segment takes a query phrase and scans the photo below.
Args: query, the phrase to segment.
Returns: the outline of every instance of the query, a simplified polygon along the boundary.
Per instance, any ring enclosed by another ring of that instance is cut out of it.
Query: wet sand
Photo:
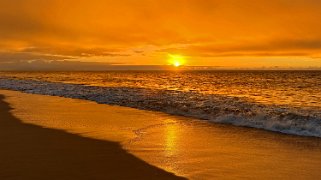
[[[82,137],[78,135],[71,134],[64,131],[45,128],[36,125],[26,124],[12,115],[10,105],[4,101],[4,96],[0,94],[0,175],[0,179],[57,179],[61,180],[64,179],[180,179],[172,174],[150,165],[125,151],[121,147],[117,142],[106,141]],[[26,102],[26,106],[31,105]]]
[[[88,101],[38,95],[34,95],[11,91],[0,91],[6,97],[5,101],[13,108],[10,112],[16,117],[13,121],[22,129],[29,129],[28,127],[35,127],[29,131],[50,131],[62,133],[67,137],[62,136],[56,139],[48,135],[43,135],[47,141],[43,140],[47,149],[37,153],[43,154],[40,158],[45,160],[42,165],[55,160],[46,160],[48,152],[53,157],[65,157],[55,153],[46,151],[69,149],[73,149],[67,156],[77,156],[73,152],[81,153],[75,159],[61,158],[59,162],[67,161],[67,168],[62,168],[67,175],[70,168],[78,173],[78,169],[84,174],[91,172],[93,174],[112,171],[114,175],[118,173],[129,174],[137,172],[131,169],[137,165],[131,165],[125,167],[116,160],[118,156],[113,157],[115,161],[110,162],[117,166],[109,168],[108,164],[100,163],[89,170],[86,164],[95,163],[97,156],[103,157],[110,155],[108,145],[114,145],[121,153],[115,154],[125,154],[136,162],[144,163],[141,176],[151,179],[150,172],[156,171],[166,178],[174,177],[164,171],[171,172],[177,175],[193,179],[319,179],[321,175],[321,139],[287,135],[249,128],[236,127],[228,125],[220,125],[194,119],[167,115],[167,114],[115,106],[101,105]],[[20,136],[15,135],[11,129],[6,138],[1,138],[9,141],[7,146],[16,149],[15,153],[21,153],[21,148],[17,148]],[[7,158],[7,163],[1,162],[0,176],[3,169],[18,171],[14,163],[9,163],[12,158]],[[69,136],[77,138],[82,144],[69,145]],[[106,145],[108,150],[99,149],[101,143]],[[37,170],[28,169],[23,171],[31,173],[38,172]],[[34,144],[31,137],[26,143],[26,149],[29,143]],[[31,153],[31,157],[38,157],[29,150],[24,156]],[[86,141],[95,142],[99,145],[91,145]],[[52,168],[39,167],[42,171]],[[17,157],[16,164],[23,158]],[[30,133],[38,139],[38,134]],[[87,149],[92,146],[95,151]],[[57,146],[60,141],[66,142]],[[15,139],[17,145],[11,143]],[[32,162],[33,158],[29,158],[28,162]],[[162,171],[152,166],[166,170]],[[56,177],[53,170],[52,177]],[[4,157],[3,149],[0,151]],[[1,125],[1,129],[7,129]],[[100,171],[99,167],[105,170]],[[6,174],[10,174],[9,170]]]

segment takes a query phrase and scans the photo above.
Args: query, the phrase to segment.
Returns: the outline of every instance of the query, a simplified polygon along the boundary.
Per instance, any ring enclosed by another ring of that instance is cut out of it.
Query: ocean
[[[163,112],[170,114],[195,118],[216,123],[221,123],[263,129],[283,133],[296,135],[321,137],[321,71],[116,71],[112,72],[0,72],[0,89],[16,90],[28,93],[57,96],[94,101],[101,104],[117,105],[147,110]]]

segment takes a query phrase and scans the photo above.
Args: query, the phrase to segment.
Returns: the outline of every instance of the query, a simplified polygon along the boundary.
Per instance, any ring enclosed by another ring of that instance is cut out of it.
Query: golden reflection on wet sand
[[[164,131],[165,136],[164,141],[165,139],[165,155],[166,157],[170,157],[175,155],[179,149],[177,146],[177,141],[179,141],[179,128],[177,122],[176,124],[174,120],[167,119],[165,123],[165,127]]]

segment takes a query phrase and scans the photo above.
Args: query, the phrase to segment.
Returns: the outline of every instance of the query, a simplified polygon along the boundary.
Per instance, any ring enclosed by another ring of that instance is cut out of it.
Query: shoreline
[[[15,91],[0,90],[0,94],[6,94],[6,100],[14,109],[10,112],[24,123],[31,124],[48,129],[56,129],[82,137],[110,142],[115,142],[133,156],[154,166],[177,175],[191,179],[220,179],[224,177],[254,179],[282,179],[286,178],[299,179],[307,178],[314,179],[321,176],[319,169],[321,165],[321,140],[318,138],[287,135],[251,128],[237,127],[229,125],[214,124],[194,119],[168,115],[166,114],[115,106],[104,105],[89,101],[41,95],[27,94]]]
[[[235,97],[230,97],[217,94],[210,94],[204,95],[194,92],[181,92],[162,90],[155,91],[148,89],[125,87],[111,87],[89,86],[78,84],[73,84],[53,82],[28,80],[0,79],[0,88],[33,94],[46,95],[91,101],[101,104],[119,106],[164,113],[172,115],[200,119],[219,124],[228,124],[236,126],[247,127],[286,134],[313,137],[321,137],[321,113],[316,109],[308,109],[256,103]]]
[[[0,178],[7,179],[107,179],[147,179],[151,178],[156,179],[183,179],[165,171],[150,165],[134,156],[121,148],[120,144],[115,142],[86,138],[60,130],[46,128],[39,126],[25,123],[11,114],[12,109],[0,91],[0,142],[1,146],[0,151]]]

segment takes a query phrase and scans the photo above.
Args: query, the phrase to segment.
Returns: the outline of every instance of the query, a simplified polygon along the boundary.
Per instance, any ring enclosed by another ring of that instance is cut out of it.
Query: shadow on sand
[[[150,165],[123,150],[118,143],[85,138],[77,135],[70,134],[60,130],[48,129],[35,125],[25,124],[11,114],[9,104],[4,101],[4,96],[0,94],[0,179],[69,179],[136,179],[179,179],[181,178],[158,168]]]

